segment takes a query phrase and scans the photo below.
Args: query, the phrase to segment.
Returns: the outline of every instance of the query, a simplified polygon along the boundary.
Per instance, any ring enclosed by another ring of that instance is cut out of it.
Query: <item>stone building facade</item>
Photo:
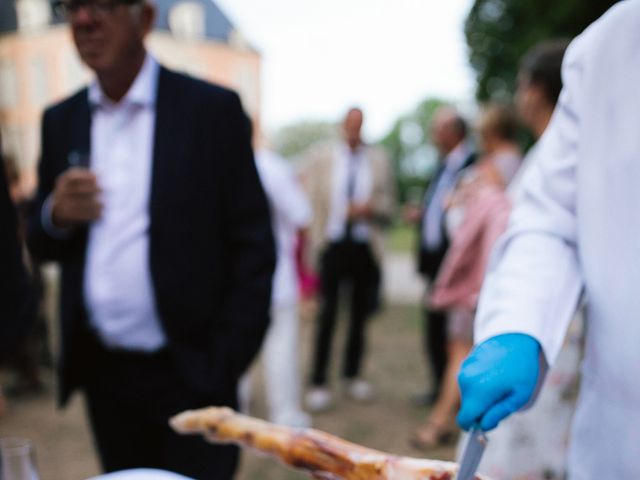
[[[35,170],[38,158],[40,121],[43,110],[46,106],[67,96],[90,81],[91,73],[81,63],[75,51],[67,26],[54,16],[48,0],[0,0],[0,126],[5,156],[13,160],[23,179],[25,192],[35,188]],[[155,0],[158,13],[155,30],[148,39],[149,50],[166,66],[233,88],[241,94],[245,108],[255,122],[260,120],[260,54],[247,43],[220,9],[211,0]]]

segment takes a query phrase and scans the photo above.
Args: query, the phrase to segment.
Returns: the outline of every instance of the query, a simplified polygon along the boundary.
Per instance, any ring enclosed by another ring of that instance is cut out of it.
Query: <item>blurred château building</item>
[[[53,15],[49,0],[0,0],[0,127],[2,131],[3,151],[8,158],[14,159],[26,182],[25,188],[30,191],[35,185],[35,169],[38,157],[40,120],[44,107],[67,96],[91,80],[91,73],[81,63],[75,51],[67,25]],[[149,49],[160,61],[171,68],[233,88],[241,94],[246,110],[256,122],[260,117],[260,54],[247,43],[220,9],[210,0],[154,0],[158,10],[155,29],[148,39]]]

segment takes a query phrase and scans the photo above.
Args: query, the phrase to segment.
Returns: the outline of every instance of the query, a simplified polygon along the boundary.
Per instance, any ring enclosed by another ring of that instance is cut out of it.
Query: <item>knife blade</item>
[[[458,473],[455,480],[474,480],[476,471],[479,465],[486,446],[488,441],[488,439],[484,432],[480,429],[479,425],[475,425],[470,431],[462,456]]]

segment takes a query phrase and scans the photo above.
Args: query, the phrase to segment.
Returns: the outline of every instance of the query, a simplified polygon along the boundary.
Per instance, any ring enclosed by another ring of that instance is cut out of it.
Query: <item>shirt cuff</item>
[[[52,217],[52,199],[50,195],[43,204],[41,211],[41,223],[44,230],[48,235],[56,239],[61,240],[68,239],[71,235],[73,229],[67,228],[61,228],[54,225]]]

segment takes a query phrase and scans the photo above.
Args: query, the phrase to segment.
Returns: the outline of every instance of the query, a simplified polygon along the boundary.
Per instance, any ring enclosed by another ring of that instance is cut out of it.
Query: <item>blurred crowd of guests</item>
[[[365,362],[369,320],[381,307],[385,229],[398,217],[396,185],[390,160],[381,148],[364,143],[361,132],[365,113],[355,106],[345,113],[338,142],[315,145],[303,155],[298,169],[256,140],[236,93],[182,76],[163,67],[145,50],[143,42],[153,23],[154,8],[151,3],[115,4],[107,10],[102,3],[66,1],[58,5],[69,20],[80,57],[96,74],[96,80],[86,89],[46,111],[44,115],[38,193],[28,205],[16,195],[10,199],[11,170],[0,169],[2,284],[0,291],[0,356],[16,372],[24,390],[42,389],[38,367],[51,364],[41,304],[40,260],[61,264],[59,398],[63,405],[78,387],[86,394],[90,422],[105,471],[141,466],[163,468],[199,478],[231,478],[238,462],[236,448],[207,445],[199,439],[175,436],[165,419],[181,410],[212,404],[233,406],[250,409],[251,391],[247,368],[261,350],[269,420],[294,427],[311,427],[311,415],[336,406],[336,391],[329,374],[331,362],[340,361],[341,391],[357,402],[371,402],[376,388],[366,379]],[[425,421],[409,438],[416,447],[427,451],[451,439],[455,431],[455,415],[460,399],[455,375],[473,345],[473,318],[490,251],[504,230],[521,174],[535,159],[535,146],[523,155],[520,125],[526,126],[537,140],[549,121],[561,88],[560,69],[565,43],[553,42],[537,46],[522,60],[514,109],[507,103],[485,105],[473,126],[451,105],[439,109],[428,126],[441,161],[420,206],[407,207],[404,220],[417,224],[419,241],[417,269],[426,277],[423,348],[429,373],[425,388],[413,400],[416,405],[431,407]],[[563,443],[572,409],[565,393],[575,378],[577,342],[569,342],[567,357],[547,379],[547,400],[525,415],[511,419],[492,437],[494,446],[485,458],[484,471],[496,478],[563,478]],[[308,383],[300,369],[299,334],[300,298],[314,295],[318,298]],[[348,292],[348,328],[342,355],[334,354],[333,342],[343,292]],[[110,35],[109,48],[97,48],[91,39],[96,32]],[[25,268],[25,236],[31,256]],[[5,396],[0,392],[0,416],[4,414]]]
[[[474,156],[467,142],[464,120],[452,110],[440,110],[435,118],[433,134],[444,161],[426,196],[420,224],[420,269],[427,278],[429,287],[425,300],[426,312],[426,351],[433,370],[436,387],[414,399],[419,403],[433,404],[424,424],[413,433],[411,441],[418,448],[428,450],[448,441],[457,428],[455,418],[460,402],[457,377],[460,366],[473,347],[473,322],[478,299],[492,250],[501,234],[505,231],[512,203],[519,194],[519,180],[523,172],[535,162],[535,143],[524,158],[518,137],[519,123],[527,127],[536,141],[542,135],[551,119],[561,88],[561,63],[567,43],[559,41],[541,44],[529,52],[521,62],[514,109],[504,104],[486,105],[476,123],[478,153]],[[496,479],[523,479],[564,478],[568,435],[573,408],[572,388],[576,385],[580,352],[580,334],[577,326],[567,340],[560,359],[549,374],[536,405],[527,412],[508,419],[491,436],[491,447],[483,459],[480,470]],[[409,217],[416,220],[416,211],[409,211]]]

